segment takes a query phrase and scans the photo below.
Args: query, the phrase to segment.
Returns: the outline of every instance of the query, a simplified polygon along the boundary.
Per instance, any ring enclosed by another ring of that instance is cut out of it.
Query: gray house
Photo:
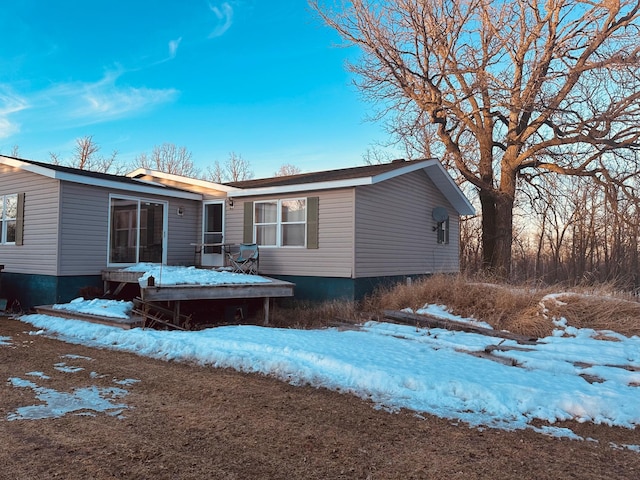
[[[459,217],[475,213],[472,206],[437,160],[405,161],[321,172],[220,184],[141,169],[124,176],[103,174],[15,158],[0,156],[0,262],[4,296],[17,299],[25,306],[63,302],[78,296],[80,287],[101,286],[101,271],[143,262],[183,265],[220,266],[225,262],[222,249],[210,244],[253,242],[260,244],[260,274],[295,282],[296,297],[314,299],[340,298],[359,299],[379,284],[437,272],[459,271]]]

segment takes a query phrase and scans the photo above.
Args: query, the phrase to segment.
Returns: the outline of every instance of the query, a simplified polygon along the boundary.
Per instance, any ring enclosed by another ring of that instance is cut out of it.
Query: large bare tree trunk
[[[480,198],[482,210],[482,227],[483,263],[484,268],[494,274],[505,278],[509,276],[510,269],[513,235],[513,214],[514,198],[506,195],[500,195],[493,192],[486,192],[480,191]]]

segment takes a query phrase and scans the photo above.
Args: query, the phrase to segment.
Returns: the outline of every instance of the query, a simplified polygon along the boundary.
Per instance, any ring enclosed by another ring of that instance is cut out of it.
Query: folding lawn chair
[[[227,257],[233,272],[237,273],[258,274],[258,262],[259,254],[258,245],[254,243],[248,244],[242,243],[239,248],[239,253],[231,254],[233,253],[228,253]]]

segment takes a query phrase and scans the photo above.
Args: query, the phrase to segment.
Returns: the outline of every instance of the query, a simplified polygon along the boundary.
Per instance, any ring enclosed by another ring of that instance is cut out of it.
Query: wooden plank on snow
[[[533,344],[537,343],[537,338],[520,335],[504,331],[500,331],[482,327],[468,323],[451,320],[423,314],[417,314],[405,312],[384,310],[384,318],[394,322],[409,325],[416,325],[423,328],[440,328],[449,330],[462,331],[500,338],[513,340],[521,344]]]

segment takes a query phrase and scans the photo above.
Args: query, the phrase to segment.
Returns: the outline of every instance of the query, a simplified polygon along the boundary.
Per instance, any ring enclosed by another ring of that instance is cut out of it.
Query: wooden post
[[[269,324],[269,310],[270,298],[265,296],[264,301],[264,318],[263,323],[265,326]]]
[[[174,309],[173,322],[174,324],[179,326],[180,324],[180,300],[176,300],[174,303]]]

